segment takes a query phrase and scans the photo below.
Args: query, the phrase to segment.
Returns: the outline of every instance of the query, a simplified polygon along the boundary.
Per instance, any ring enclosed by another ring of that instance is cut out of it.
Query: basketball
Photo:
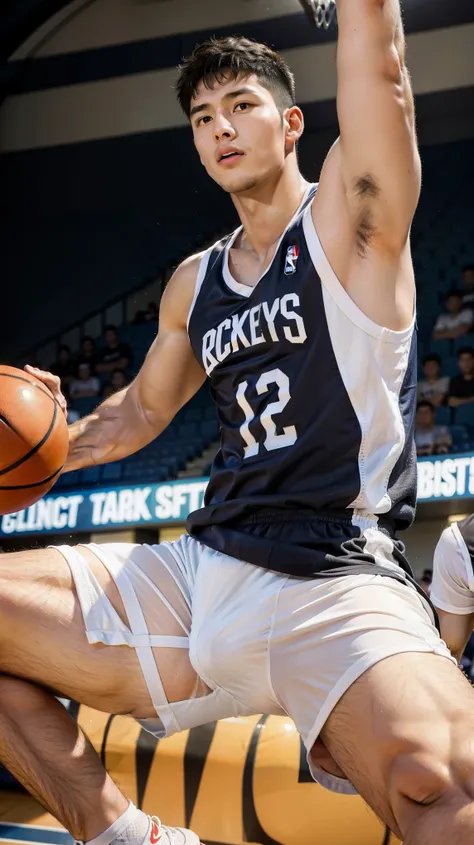
[[[0,515],[15,512],[31,505],[47,493],[56,481],[67,457],[69,441],[67,422],[59,406],[46,386],[24,371],[9,366],[0,366]]]

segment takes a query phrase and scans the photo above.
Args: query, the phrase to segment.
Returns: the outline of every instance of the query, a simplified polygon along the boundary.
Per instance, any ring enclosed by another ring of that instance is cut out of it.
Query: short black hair
[[[463,275],[465,272],[474,272],[474,264],[468,264],[462,267],[462,271]]]
[[[436,353],[432,353],[427,355],[423,358],[422,363],[423,367],[426,363],[430,362],[434,362],[438,364],[441,368],[441,362],[442,364],[441,357]]]
[[[104,334],[109,331],[114,331],[116,334],[117,332],[117,327],[113,324],[107,324],[104,329]]]
[[[433,412],[435,412],[435,407],[432,403],[427,400],[421,400],[421,401],[417,403],[416,411],[417,409],[417,412],[420,408],[427,407]]]
[[[191,54],[180,64],[176,88],[178,101],[184,113],[190,119],[191,103],[202,81],[207,88],[211,88],[215,82],[220,83],[229,78],[245,77],[255,73],[262,85],[271,92],[280,111],[295,105],[295,84],[294,77],[282,56],[267,45],[241,36],[235,35],[221,38],[212,38],[196,46]]]
[[[458,351],[458,360],[464,354],[468,354],[472,356],[474,356],[474,348],[471,346],[462,346]]]
[[[58,348],[58,354],[64,351],[71,353],[71,351],[69,345],[65,344],[61,344]]]
[[[82,344],[87,341],[88,342],[92,342],[95,346],[95,341],[93,337],[88,335],[84,335],[81,340],[81,344]]]
[[[452,289],[447,292],[445,296],[445,300],[446,300],[452,297],[462,298],[463,294],[458,290],[456,289]]]

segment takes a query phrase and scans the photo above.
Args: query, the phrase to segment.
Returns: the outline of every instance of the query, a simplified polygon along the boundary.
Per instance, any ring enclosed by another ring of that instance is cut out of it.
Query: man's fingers
[[[25,371],[37,378],[40,381],[49,389],[63,412],[67,417],[67,401],[61,391],[61,383],[59,377],[47,371],[44,371],[39,368],[29,365],[25,365]]]

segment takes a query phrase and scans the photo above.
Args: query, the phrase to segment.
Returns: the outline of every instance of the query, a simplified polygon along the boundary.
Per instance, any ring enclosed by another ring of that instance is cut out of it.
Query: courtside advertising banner
[[[0,517],[0,536],[34,534],[87,532],[113,528],[138,527],[163,524],[184,523],[189,513],[201,507],[208,479],[193,479],[152,485],[140,485],[100,488],[82,488],[50,495],[24,510]]]
[[[208,478],[199,478],[190,480],[169,482],[153,485],[140,485],[94,488],[78,488],[47,496],[27,509],[0,517],[0,536],[57,533],[91,532],[97,530],[184,523],[189,513],[201,507]],[[427,502],[474,496],[474,453],[418,459],[418,501]]]

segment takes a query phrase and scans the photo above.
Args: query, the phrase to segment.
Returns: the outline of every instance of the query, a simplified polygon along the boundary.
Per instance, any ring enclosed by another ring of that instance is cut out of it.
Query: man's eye
[[[240,103],[236,105],[235,110],[239,109],[242,110],[246,110],[251,107],[251,104],[249,103]]]
[[[197,120],[197,126],[199,126],[211,120],[210,116],[203,116]]]

